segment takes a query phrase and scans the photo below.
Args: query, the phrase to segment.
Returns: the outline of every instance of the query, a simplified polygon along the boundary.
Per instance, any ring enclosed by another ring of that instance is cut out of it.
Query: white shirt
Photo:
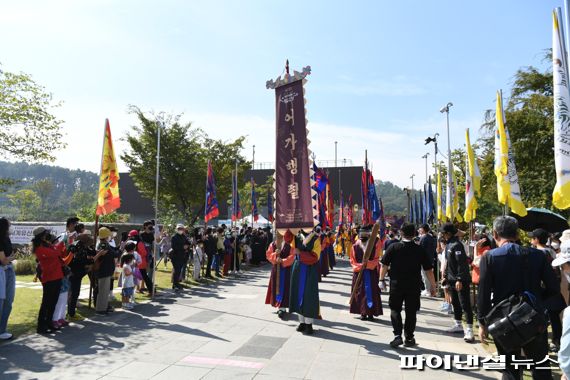
[[[122,281],[123,279],[122,286],[124,288],[130,288],[134,287],[134,277],[132,272],[133,268],[132,269],[131,265],[125,263],[122,268]],[[126,274],[127,271],[131,273],[128,275]]]

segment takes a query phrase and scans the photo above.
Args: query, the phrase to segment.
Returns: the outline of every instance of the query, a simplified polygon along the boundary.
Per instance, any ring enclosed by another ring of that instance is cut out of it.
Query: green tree
[[[39,208],[41,204],[41,198],[37,194],[37,193],[30,189],[22,189],[13,194],[9,195],[8,194],[8,198],[13,205],[19,210],[18,221],[29,221],[33,220],[37,217],[37,213]]]
[[[32,187],[32,188],[40,198],[41,202],[40,206],[43,211],[44,209],[49,195],[53,192],[54,188],[54,184],[50,179],[46,178],[47,179],[42,179],[36,182]]]
[[[30,75],[23,73],[16,74],[0,70],[0,155],[7,158],[13,158],[30,161],[54,161],[53,153],[58,149],[62,148],[66,145],[62,140],[62,121],[52,114],[54,108],[58,107],[61,103],[54,103],[51,93],[46,92],[45,88],[35,82]]]
[[[182,124],[179,116],[167,115],[163,113],[147,117],[139,108],[133,106],[130,111],[138,117],[139,125],[133,127],[126,137],[129,149],[122,154],[121,158],[129,168],[134,181],[141,193],[153,200],[155,193],[158,120],[161,120],[160,173],[159,183],[160,187],[159,198],[159,206],[161,210],[171,210],[172,206],[179,210],[188,224],[193,225],[203,213],[205,198],[205,186],[208,160],[211,160],[216,183],[217,199],[219,203],[224,202],[231,195],[231,177],[237,160],[238,166],[238,176],[251,166],[241,154],[245,137],[240,137],[232,141],[210,139],[205,132],[189,123]]]
[[[541,207],[552,209],[552,193],[556,181],[554,164],[553,141],[553,92],[552,87],[553,79],[551,70],[542,71],[532,66],[519,69],[515,74],[509,98],[505,101],[505,117],[511,140],[523,201],[527,207]],[[494,216],[501,214],[501,208],[497,201],[496,180],[494,173],[494,140],[495,114],[494,110],[488,110],[485,114],[485,120],[482,127],[483,136],[478,142],[481,149],[482,194],[479,214],[489,222]],[[561,211],[564,216],[570,216],[570,211]],[[551,55],[547,52],[546,59]]]

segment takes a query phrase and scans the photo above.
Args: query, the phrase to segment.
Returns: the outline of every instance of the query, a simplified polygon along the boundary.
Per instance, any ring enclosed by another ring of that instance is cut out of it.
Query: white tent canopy
[[[268,220],[261,215],[260,216],[259,214],[257,222],[253,222],[253,228],[264,227],[270,226],[271,224]],[[239,225],[246,224],[251,227],[252,219],[252,215],[250,214],[237,221],[238,226]]]

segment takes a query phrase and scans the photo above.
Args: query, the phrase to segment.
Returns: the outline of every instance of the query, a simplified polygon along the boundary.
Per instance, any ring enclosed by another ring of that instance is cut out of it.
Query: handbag
[[[547,329],[547,320],[544,311],[539,310],[535,296],[530,291],[524,291],[520,294],[513,295],[494,306],[485,318],[489,333],[498,344],[508,352],[513,352],[518,351],[524,346],[541,334]],[[521,254],[523,258],[523,267],[521,272],[524,277],[525,289],[529,288],[528,283],[528,259],[529,251],[523,248],[523,252]]]

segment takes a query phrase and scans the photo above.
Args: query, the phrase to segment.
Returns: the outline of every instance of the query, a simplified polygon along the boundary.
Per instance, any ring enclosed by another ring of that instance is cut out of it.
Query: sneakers
[[[122,306],[123,309],[128,310],[130,310],[134,307],[131,304],[127,303],[123,303]]]
[[[400,336],[396,336],[393,341],[390,342],[390,346],[394,348],[396,348],[402,345],[403,343],[402,337]]]
[[[13,335],[11,333],[5,332],[1,334],[0,335],[0,340],[7,340],[12,339]]]
[[[460,333],[464,332],[463,327],[460,325],[455,324],[454,326],[446,330],[447,333]]]
[[[58,323],[61,327],[65,327],[69,325],[69,322],[68,321],[64,319],[61,319],[57,321]]]
[[[404,342],[404,346],[407,347],[412,347],[416,346],[416,342],[415,338],[411,337],[413,338],[406,338]]]
[[[421,292],[421,296],[427,297],[431,296],[430,292],[426,290],[425,290]]]
[[[464,341],[468,343],[472,343],[475,341],[473,333],[472,328],[466,328],[464,334]]]

